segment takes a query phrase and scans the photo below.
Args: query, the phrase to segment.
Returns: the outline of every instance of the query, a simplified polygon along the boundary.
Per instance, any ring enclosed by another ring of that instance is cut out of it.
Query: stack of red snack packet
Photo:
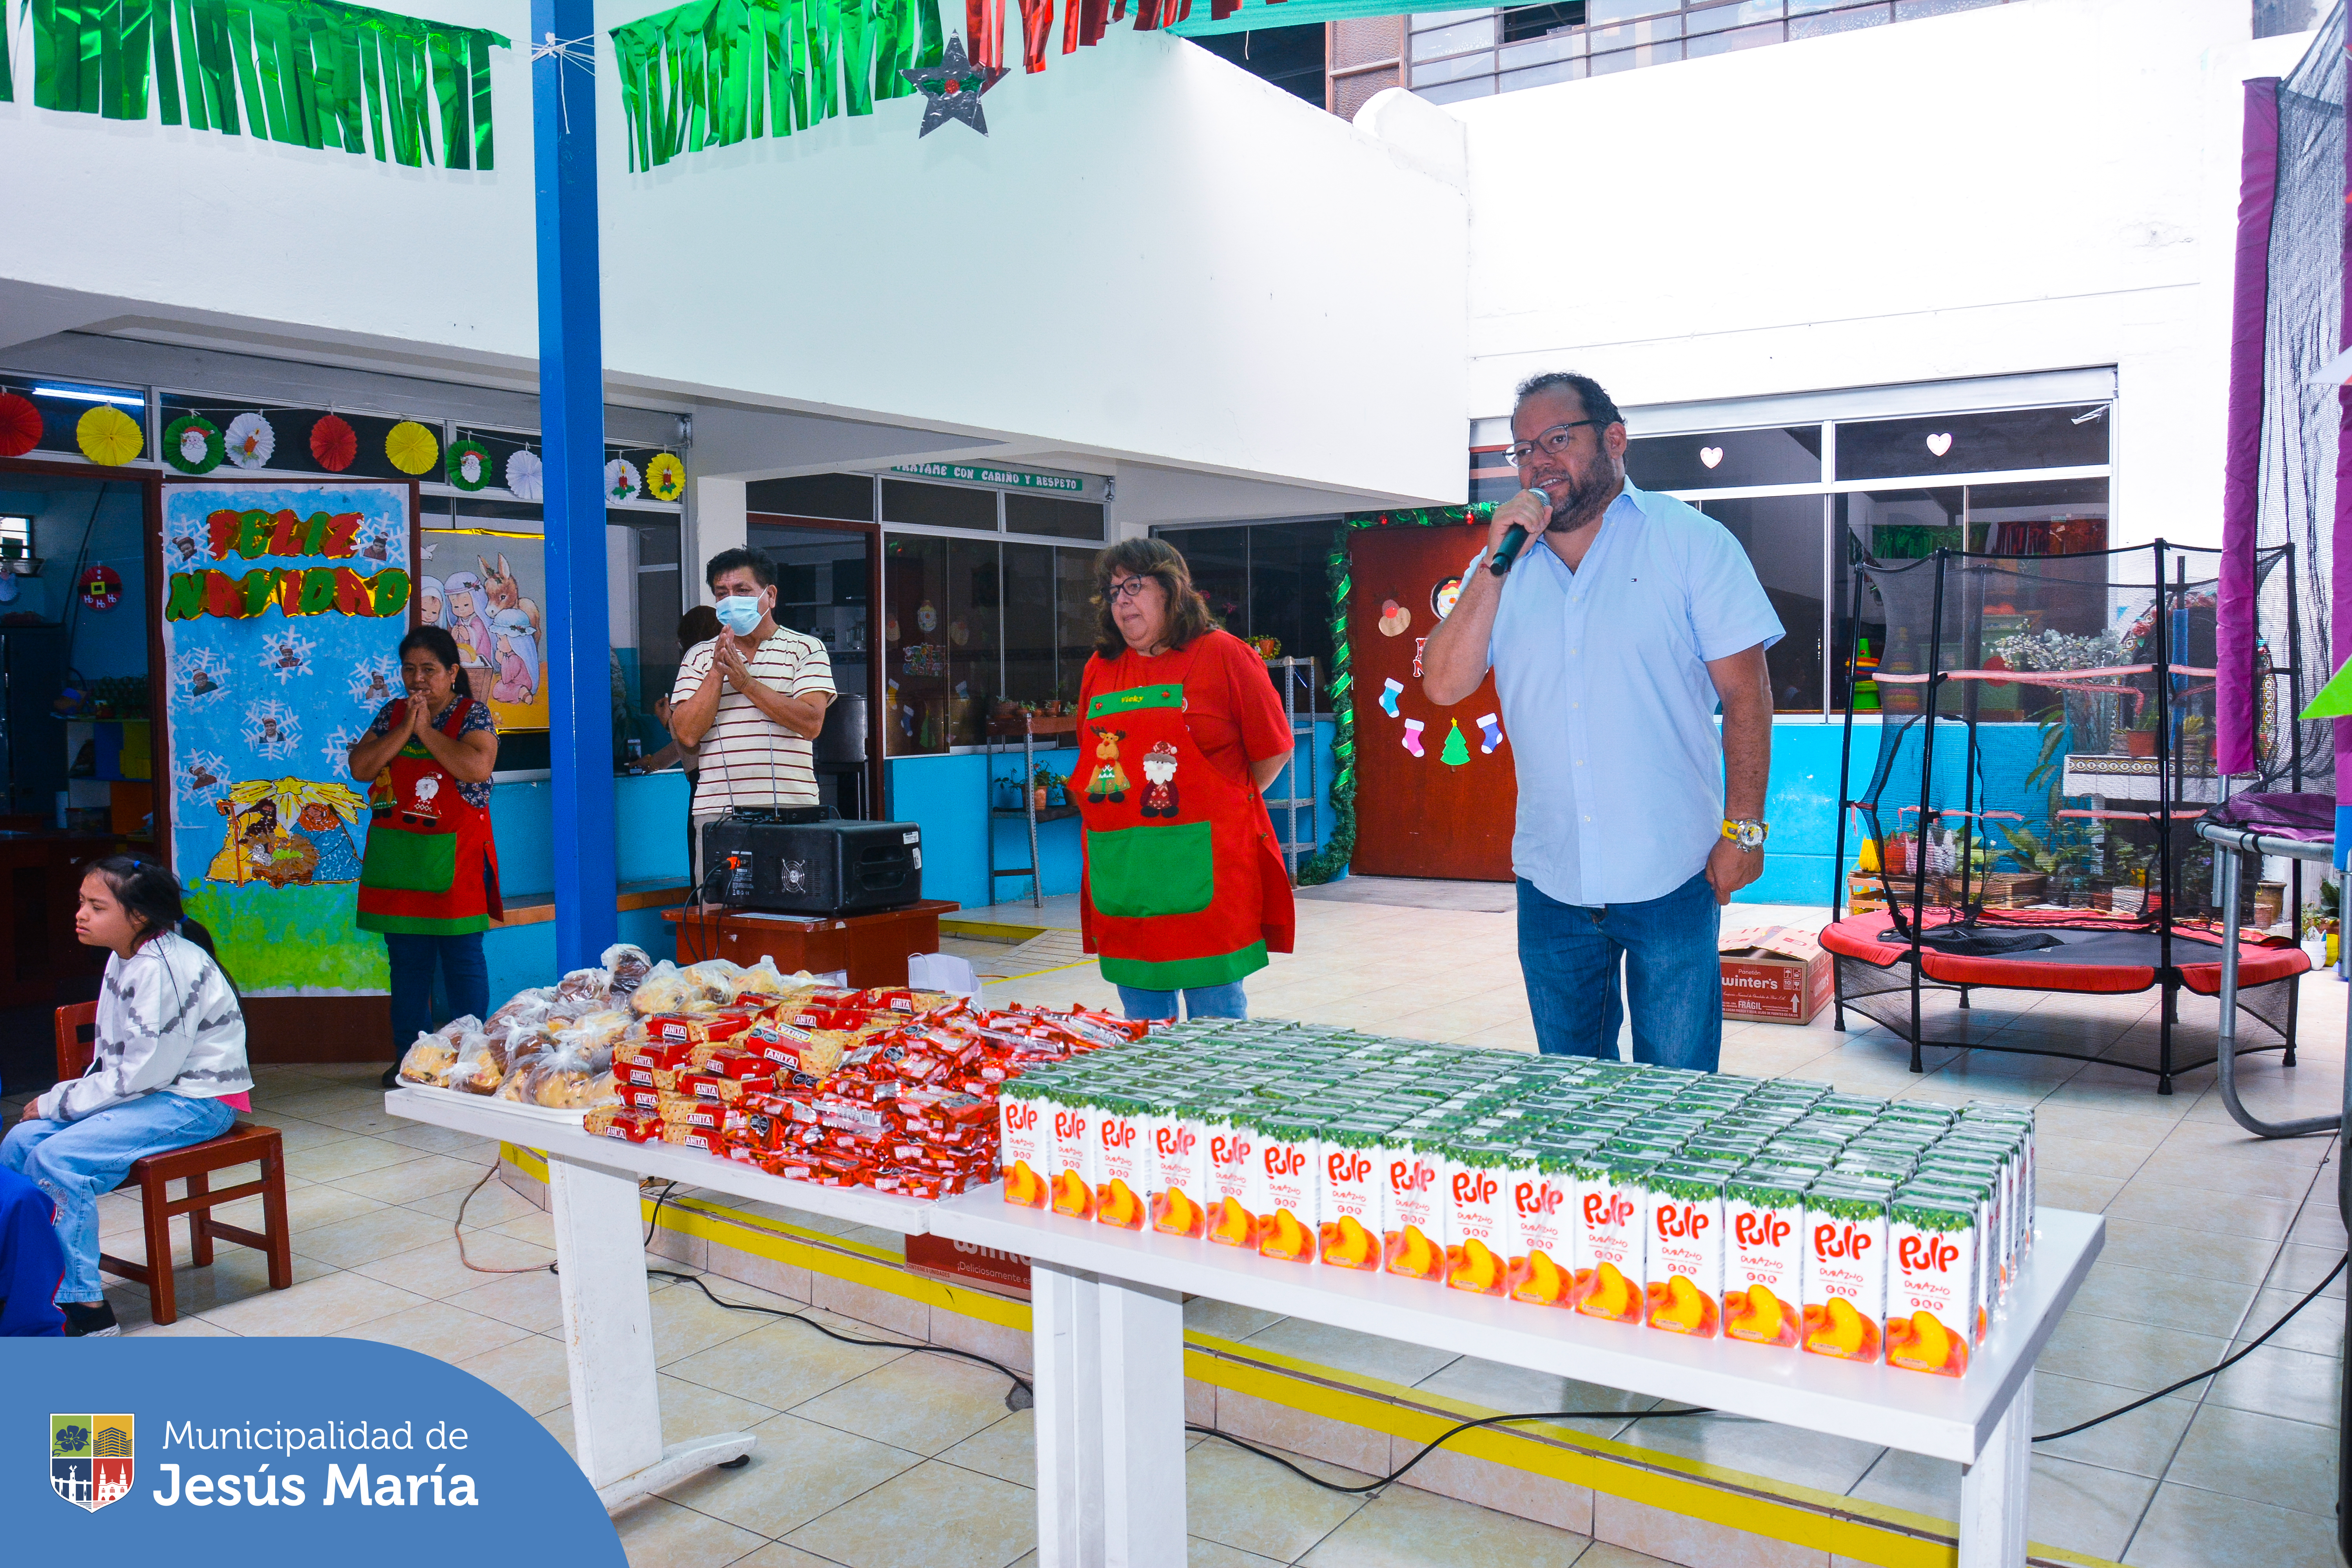
[[[947,994],[893,987],[860,991],[825,988],[784,997],[749,992],[712,1013],[653,1016],[613,1050],[619,1104],[589,1111],[587,1131],[634,1142],[665,1142],[757,1166],[773,1174],[833,1186],[864,1185],[927,1200],[951,1195],[996,1178],[999,1154],[997,1089],[1024,1067],[1139,1038],[1149,1026],[1088,1009],[1022,1006],[986,1011]]]

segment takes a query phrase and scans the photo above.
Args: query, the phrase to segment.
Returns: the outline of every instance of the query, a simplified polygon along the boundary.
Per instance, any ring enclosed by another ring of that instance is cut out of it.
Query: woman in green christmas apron
[[[417,1036],[433,1028],[433,989],[437,966],[452,1017],[489,1013],[483,935],[490,918],[503,918],[488,804],[498,742],[488,707],[473,697],[453,635],[439,626],[419,626],[399,643],[404,696],[385,705],[348,754],[351,776],[370,785],[371,817],[360,884],[358,925],[384,934],[390,965],[394,1066],[383,1075],[385,1088],[395,1086],[398,1058]]]
[[[1246,1016],[1242,980],[1291,946],[1296,917],[1286,874],[1262,793],[1292,760],[1290,727],[1259,655],[1213,624],[1181,553],[1160,539],[1124,541],[1099,552],[1094,567],[1098,642],[1081,677],[1078,767],[1070,785],[1085,827],[1085,872],[1080,897],[1083,935],[1130,1018],[1173,1018],[1180,991],[1189,1016]]]

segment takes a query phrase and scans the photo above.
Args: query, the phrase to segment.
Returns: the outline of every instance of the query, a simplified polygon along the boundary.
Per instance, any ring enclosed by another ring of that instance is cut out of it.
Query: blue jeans
[[[417,1037],[435,1027],[434,994],[436,962],[448,1010],[440,1022],[468,1015],[483,1018],[490,1012],[483,931],[452,936],[388,933],[384,935],[389,959],[393,1059],[399,1060]]]
[[[1248,1017],[1243,983],[1238,981],[1220,985],[1192,988],[1182,992],[1187,1016],[1193,1018],[1219,1017],[1241,1019]],[[1118,984],[1123,1013],[1129,1020],[1176,1018],[1179,992],[1145,990]]]
[[[99,1196],[116,1188],[138,1158],[205,1142],[226,1131],[235,1121],[235,1109],[217,1099],[191,1099],[160,1089],[69,1122],[42,1120],[19,1122],[0,1143],[0,1163],[33,1181],[57,1205],[55,1226],[66,1255],[65,1273],[56,1300],[95,1303],[102,1299],[98,1266],[99,1231],[95,1204]],[[166,1268],[169,1260],[149,1260]]]
[[[1714,1071],[1718,1068],[1722,1033],[1720,969],[1716,949],[1721,916],[1703,871],[1672,892],[1649,901],[1593,907],[1567,905],[1550,899],[1523,877],[1517,881],[1519,955],[1539,1049],[1542,1053],[1617,1059],[1617,1037],[1627,1012],[1618,977],[1621,955],[1632,1009],[1633,1058],[1638,1063]]]

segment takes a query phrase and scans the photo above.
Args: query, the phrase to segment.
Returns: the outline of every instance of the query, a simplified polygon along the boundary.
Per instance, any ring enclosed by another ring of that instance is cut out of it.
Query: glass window
[[[1890,637],[1898,642],[1890,668],[1914,671],[1918,640],[1928,628],[1889,623],[1887,609],[1865,581],[1857,621],[1853,596],[1858,574],[1851,568],[1861,560],[1895,561],[1925,558],[1939,548],[1961,549],[1965,495],[1960,486],[1859,492],[1834,497],[1832,535],[1843,544],[1833,551],[1834,646],[1841,653],[1853,648],[1860,671],[1854,702],[1855,711],[1875,711],[1883,706],[1881,691],[1869,679],[1869,671],[1890,654]],[[1837,674],[1832,708],[1843,700],[1845,677]],[[1916,711],[1916,692],[1909,699]]]
[[[1790,0],[1789,32],[1791,41],[1885,25],[1894,19],[1888,0],[1874,0],[1871,4],[1827,12],[1799,20],[1799,10],[1808,0]],[[1814,5],[1844,4],[1846,0],[1813,0]]]
[[[1250,613],[1245,636],[1276,637],[1283,656],[1317,658],[1318,677],[1327,683],[1331,672],[1331,627],[1328,560],[1338,525],[1328,519],[1310,521],[1263,525],[1250,530]]]
[[[1496,39],[1492,15],[1481,15],[1477,20],[1424,31],[1415,31],[1412,39],[1412,58],[1417,62],[1491,47]]]
[[[1506,7],[1500,12],[1505,43],[1544,37],[1565,29],[1580,26],[1587,20],[1585,0],[1559,0],[1553,4]],[[1601,6],[1606,9],[1611,0],[1601,0]],[[1666,0],[1658,0],[1657,9],[1663,6]]]
[[[1626,461],[1629,479],[1640,488],[1654,490],[1683,490],[1783,484],[1816,484],[1822,481],[1822,429],[1818,425],[1782,428],[1726,431],[1685,435],[1639,437],[1629,441]]]
[[[1106,507],[1098,503],[1012,491],[1004,493],[1004,527],[1008,532],[1099,541],[1105,537]]]
[[[1186,561],[1195,587],[1202,595],[1213,616],[1237,635],[1247,635],[1249,591],[1249,527],[1180,529],[1163,536]]]
[[[886,698],[896,718],[886,727],[891,755],[938,752],[955,745],[978,744],[982,719],[1004,681],[999,547],[995,541],[971,541],[894,534],[887,536],[885,559],[885,647]]]
[[[1778,22],[1693,37],[1685,46],[1688,58],[1697,58],[1783,41],[1781,26]]]
[[[1063,549],[1055,551],[1056,579],[1056,690],[1063,701],[1076,701],[1087,659],[1094,653],[1100,616],[1094,603],[1093,552]]]
[[[48,378],[30,380],[10,378],[0,381],[0,388],[30,401],[42,416],[43,427],[36,449],[80,456],[76,429],[80,419],[95,406],[113,405],[145,429],[146,397],[142,391]],[[153,456],[142,450],[141,457]]]
[[[1057,551],[1053,546],[1008,542],[1003,546],[1003,585],[1005,601],[1023,607],[1024,613],[1010,619],[1004,629],[1002,696],[1013,700],[1038,704],[1076,697],[1075,685],[1066,693],[1058,689],[1056,619],[1049,613],[1055,587]]]
[[[30,558],[34,555],[32,517],[25,514],[0,514],[0,559],[19,560]]]
[[[1520,488],[1515,468],[1503,447],[1473,447],[1470,452],[1469,500],[1474,503],[1505,500],[1517,493]]]
[[[1731,4],[1716,5],[1706,10],[1694,10],[1685,19],[1686,31],[1693,37],[1753,25],[1778,21],[1782,14],[1781,0],[1732,0]],[[1776,28],[1772,29],[1776,40],[1780,31]]]
[[[1840,479],[1865,479],[2050,468],[2098,466],[2109,462],[2109,421],[2104,403],[2067,406],[1838,423],[1836,474]]]
[[[263,468],[274,471],[406,481],[413,478],[430,483],[446,480],[446,449],[424,473],[412,476],[393,464],[386,451],[386,438],[401,418],[349,412],[269,407],[192,395],[166,394],[160,398],[162,433],[184,416],[196,415],[210,423],[226,442],[232,424],[245,414],[258,413],[268,426],[270,454]],[[351,430],[352,439],[347,447],[333,426],[318,429],[330,417],[338,418]],[[436,421],[422,420],[437,444],[446,440],[446,428]],[[236,472],[236,465],[225,462],[211,477]],[[67,446],[73,445],[68,426]]]
[[[997,531],[997,491],[885,479],[881,483],[882,514],[885,521],[956,528],[993,532]]]
[[[756,512],[872,522],[875,519],[875,478],[866,474],[823,474],[793,478],[752,481],[747,485],[747,508]]]
[[[1988,553],[2041,556],[2099,552],[2108,548],[2108,479],[2095,479],[1964,487],[1973,549]]]
[[[1785,635],[1767,651],[1776,711],[1822,712],[1822,697],[1824,543],[1830,514],[1822,495],[1701,500],[1697,504],[1706,514],[1719,521],[1742,545],[1780,622]]]

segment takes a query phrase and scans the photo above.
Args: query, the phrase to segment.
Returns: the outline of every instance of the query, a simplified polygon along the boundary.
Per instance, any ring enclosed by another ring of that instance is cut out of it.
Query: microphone
[[[1529,536],[1525,526],[1515,524],[1507,530],[1502,539],[1496,547],[1489,563],[1489,570],[1496,578],[1506,577]],[[1548,515],[1552,504],[1549,492],[1538,487],[1521,493],[1532,493],[1544,498]]]

